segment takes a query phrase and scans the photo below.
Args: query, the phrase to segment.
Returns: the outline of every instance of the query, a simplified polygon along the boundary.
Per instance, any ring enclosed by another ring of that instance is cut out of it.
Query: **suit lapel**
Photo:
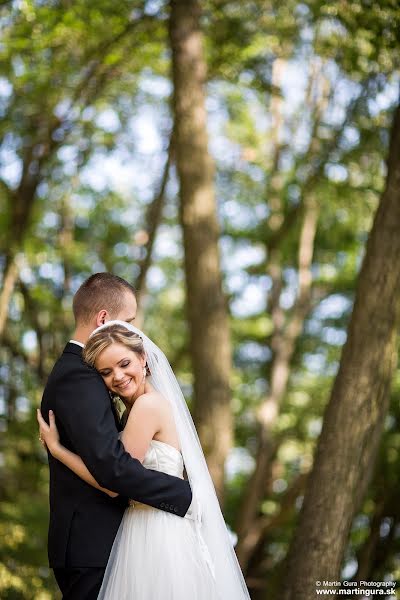
[[[78,356],[82,357],[83,348],[77,344],[72,343],[68,342],[64,349],[63,354],[74,354]],[[121,422],[117,412],[113,401],[110,394],[110,406],[114,419],[117,430],[122,431]]]

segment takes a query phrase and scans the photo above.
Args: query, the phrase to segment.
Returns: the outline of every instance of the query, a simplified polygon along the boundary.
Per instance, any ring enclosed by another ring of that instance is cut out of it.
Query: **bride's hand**
[[[53,411],[49,410],[49,426],[43,418],[39,409],[37,409],[37,418],[39,425],[39,438],[47,447],[50,453],[54,456],[54,454],[60,446],[58,430],[55,423],[55,419]]]

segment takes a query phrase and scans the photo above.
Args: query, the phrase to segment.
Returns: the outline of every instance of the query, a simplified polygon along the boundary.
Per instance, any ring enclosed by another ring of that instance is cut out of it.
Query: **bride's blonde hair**
[[[104,350],[114,343],[118,343],[123,345],[143,358],[145,354],[142,338],[136,333],[127,329],[120,325],[114,324],[99,331],[90,337],[83,351],[83,358],[90,366],[94,367],[97,359]]]

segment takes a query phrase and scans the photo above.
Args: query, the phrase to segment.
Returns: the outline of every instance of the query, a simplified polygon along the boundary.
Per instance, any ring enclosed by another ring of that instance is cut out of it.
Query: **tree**
[[[400,105],[395,113],[390,142],[386,185],[374,220],[358,282],[355,303],[349,327],[347,340],[343,350],[339,369],[326,410],[322,429],[296,532],[288,554],[288,574],[285,584],[283,598],[287,600],[307,600],[315,594],[315,581],[320,580],[334,581],[338,579],[352,519],[364,495],[371,477],[389,401],[390,386],[397,363],[397,337],[400,320],[400,237],[398,233],[400,226]]]
[[[20,175],[15,185],[11,187],[4,179],[0,179],[0,194],[7,223],[7,235],[1,244],[5,259],[2,290],[0,294],[0,339],[5,328],[10,300],[19,273],[18,257],[23,251],[38,202],[38,188],[48,183],[49,174],[61,163],[56,152],[71,142],[74,134],[80,137],[86,129],[82,115],[84,110],[95,105],[118,75],[121,64],[127,62],[127,56],[136,44],[140,33],[134,39],[133,30],[152,21],[143,14],[143,3],[138,1],[135,12],[131,4],[122,2],[117,16],[105,3],[82,2],[69,7],[26,6],[20,10],[5,6],[2,58],[10,87],[10,93],[1,114],[0,129],[1,141],[18,164]],[[90,152],[83,140],[78,145],[78,161],[81,167]],[[82,24],[88,21],[97,23],[89,36],[83,32]],[[12,123],[13,133],[7,137],[7,128]],[[112,28],[108,22],[107,15],[112,17]]]
[[[208,150],[204,86],[206,75],[206,68],[200,24],[200,3],[196,0],[172,0],[169,29],[172,58],[174,129],[176,138],[176,163],[180,186],[180,219],[183,231],[187,296],[186,300],[190,337],[191,354],[194,376],[194,417],[199,435],[218,494],[222,499],[225,460],[232,444],[232,426],[230,382],[230,344],[226,302],[223,294],[218,243],[219,231],[216,210],[214,186],[214,166]]]
[[[213,192],[218,215],[217,235],[193,226],[189,243],[199,234],[212,247],[219,236],[219,269],[227,299],[233,354],[229,372],[234,435],[226,466],[224,517],[238,538],[237,548],[253,600],[280,599],[286,556],[297,520],[332,384],[336,375],[354,300],[356,277],[385,180],[382,156],[386,152],[398,81],[399,7],[392,0],[331,2],[287,0],[204,0],[200,20],[204,48],[198,55],[203,61],[209,136],[210,178],[203,177],[204,188]],[[197,401],[193,396],[193,351],[184,312],[186,272],[173,144],[168,145],[172,130],[171,44],[168,36],[169,0],[123,0],[115,5],[106,0],[77,0],[73,2],[6,2],[1,5],[0,152],[0,268],[3,294],[0,315],[8,316],[0,350],[0,596],[5,599],[46,600],[56,596],[50,572],[46,570],[47,462],[38,441],[34,414],[46,376],[72,329],[71,305],[73,292],[92,271],[109,270],[132,281],[139,289],[143,329],[165,350],[195,415]],[[378,581],[396,574],[399,542],[398,474],[400,467],[400,379],[397,373],[379,452],[379,463],[364,500],[353,518],[343,560],[346,576],[359,565],[353,576]],[[24,166],[31,179],[39,166],[40,181],[22,216],[23,231],[13,266],[4,277],[15,235],[12,225]],[[37,164],[46,148],[45,127],[60,118],[51,153]],[[214,412],[209,411],[205,428],[214,429]],[[187,124],[193,133],[198,121]]]

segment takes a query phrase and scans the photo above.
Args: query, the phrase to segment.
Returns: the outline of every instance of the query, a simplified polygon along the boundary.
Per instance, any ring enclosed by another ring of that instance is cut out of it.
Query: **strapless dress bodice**
[[[143,461],[143,464],[146,468],[162,472],[178,477],[183,478],[183,470],[184,466],[183,462],[183,458],[179,450],[167,443],[153,439],[150,444]]]

